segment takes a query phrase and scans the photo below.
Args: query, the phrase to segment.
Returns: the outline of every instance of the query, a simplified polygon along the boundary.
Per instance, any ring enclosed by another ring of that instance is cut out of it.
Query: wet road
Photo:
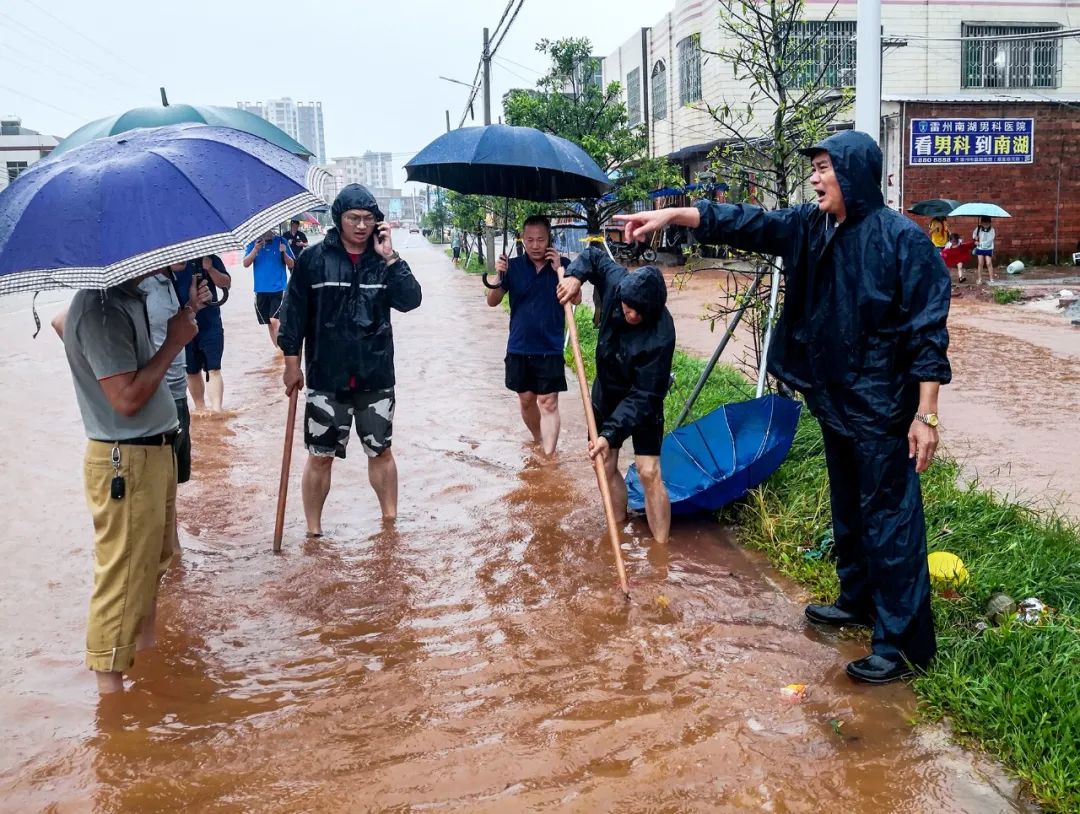
[[[397,242],[425,287],[421,310],[395,318],[399,378],[395,446],[401,477],[401,516],[395,528],[382,528],[358,450],[336,466],[323,541],[303,542],[297,449],[283,556],[269,554],[285,402],[279,384],[281,365],[251,310],[250,277],[239,271],[225,318],[226,419],[195,420],[195,480],[180,490],[182,565],[167,576],[161,598],[159,647],[138,660],[129,692],[98,702],[80,659],[90,576],[90,529],[81,493],[81,429],[59,343],[50,335],[31,342],[28,302],[0,300],[0,332],[8,351],[0,362],[0,411],[10,454],[0,457],[4,534],[0,542],[0,811],[547,811],[994,812],[1023,810],[998,770],[950,745],[938,728],[912,729],[913,695],[903,686],[869,689],[850,684],[842,668],[863,646],[815,632],[802,623],[800,595],[708,521],[676,524],[669,548],[654,546],[642,522],[627,525],[623,538],[634,602],[619,598],[592,474],[581,452],[584,427],[577,398],[564,398],[563,456],[555,466],[537,463],[501,377],[506,314],[483,306],[479,280],[456,273],[441,253],[398,234]],[[810,685],[807,700],[792,704],[779,690],[793,681]]]
[[[941,390],[939,409],[942,421],[941,436],[944,449],[961,463],[967,476],[1011,498],[1045,509],[1054,509],[1080,519],[1080,456],[1076,455],[1077,418],[1080,413],[1080,331],[1059,314],[1042,313],[1027,306],[1005,306],[962,298],[953,298],[949,322],[953,382]],[[677,321],[679,347],[696,355],[709,356],[722,335],[722,321],[712,333],[708,322],[702,320],[708,304],[720,301],[729,276],[720,271],[698,271],[681,290],[669,290],[669,307]],[[730,365],[746,357],[749,337],[746,326],[741,324],[723,358]],[[693,384],[680,384],[688,392]]]

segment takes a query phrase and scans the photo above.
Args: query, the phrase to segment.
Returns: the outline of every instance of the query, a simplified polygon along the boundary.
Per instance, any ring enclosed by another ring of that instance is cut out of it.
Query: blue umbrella
[[[676,515],[715,510],[745,495],[748,491],[766,480],[783,462],[793,441],[801,408],[799,402],[773,394],[748,401],[726,404],[697,420],[675,430],[664,438],[660,458],[661,473],[670,497],[672,513]],[[635,467],[631,466],[626,477],[629,507],[636,510],[644,509],[644,493]]]
[[[598,198],[612,186],[609,179],[591,157],[573,142],[532,128],[506,125],[489,125],[454,130],[440,136],[428,145],[406,164],[407,180],[435,185],[466,194],[491,195],[542,202],[579,198]]]
[[[55,288],[105,288],[189,258],[237,248],[292,215],[324,203],[322,191],[330,176],[323,170],[257,136],[232,129],[193,124],[182,124],[159,128],[134,130],[122,135],[95,140],[52,160],[36,163],[0,193],[0,294]]]

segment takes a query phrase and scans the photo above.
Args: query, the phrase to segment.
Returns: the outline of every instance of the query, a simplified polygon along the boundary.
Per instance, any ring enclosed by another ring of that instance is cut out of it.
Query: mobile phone
[[[382,242],[382,234],[380,228],[384,221],[376,221],[374,228],[374,232],[375,240],[380,243]]]

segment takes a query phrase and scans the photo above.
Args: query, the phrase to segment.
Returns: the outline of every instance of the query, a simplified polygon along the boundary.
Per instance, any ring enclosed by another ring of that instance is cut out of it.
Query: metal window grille
[[[628,124],[631,126],[636,126],[642,122],[642,115],[640,69],[636,68],[627,73],[627,102]]]
[[[28,168],[28,162],[22,161],[8,161],[6,164],[8,183],[14,182],[17,177],[26,169]]]
[[[677,49],[680,67],[679,98],[680,105],[686,105],[701,100],[701,57],[700,34],[694,34],[680,41],[677,45]]]
[[[667,118],[667,88],[666,65],[662,60],[656,62],[652,69],[651,78],[652,120],[661,120]]]
[[[804,21],[794,23],[791,34],[791,52],[792,64],[790,85],[798,87],[820,84],[830,87],[851,87],[855,86],[856,64],[856,23],[852,21]]]
[[[1055,88],[1060,86],[1060,38],[1015,40],[969,39],[962,42],[962,79],[964,87],[985,88]],[[962,24],[962,38],[1000,37],[1053,32],[1060,29],[1060,25],[1011,23],[1003,25],[969,24]]]

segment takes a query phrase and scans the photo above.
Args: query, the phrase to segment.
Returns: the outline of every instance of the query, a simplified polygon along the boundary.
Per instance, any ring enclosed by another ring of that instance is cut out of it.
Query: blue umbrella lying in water
[[[167,127],[136,130],[117,136],[95,140],[54,159],[34,164],[0,193],[0,294],[55,288],[106,288],[182,260],[237,248],[296,213],[324,204],[323,189],[329,177],[325,171],[259,137],[238,130],[183,123]]]
[[[675,430],[664,438],[660,458],[662,476],[670,497],[672,513],[676,515],[715,510],[741,497],[772,475],[784,460],[792,445],[801,407],[799,402],[776,395],[769,395],[755,399],[723,405],[699,419]],[[629,507],[636,510],[644,509],[644,493],[635,467],[631,466],[626,477]]]

